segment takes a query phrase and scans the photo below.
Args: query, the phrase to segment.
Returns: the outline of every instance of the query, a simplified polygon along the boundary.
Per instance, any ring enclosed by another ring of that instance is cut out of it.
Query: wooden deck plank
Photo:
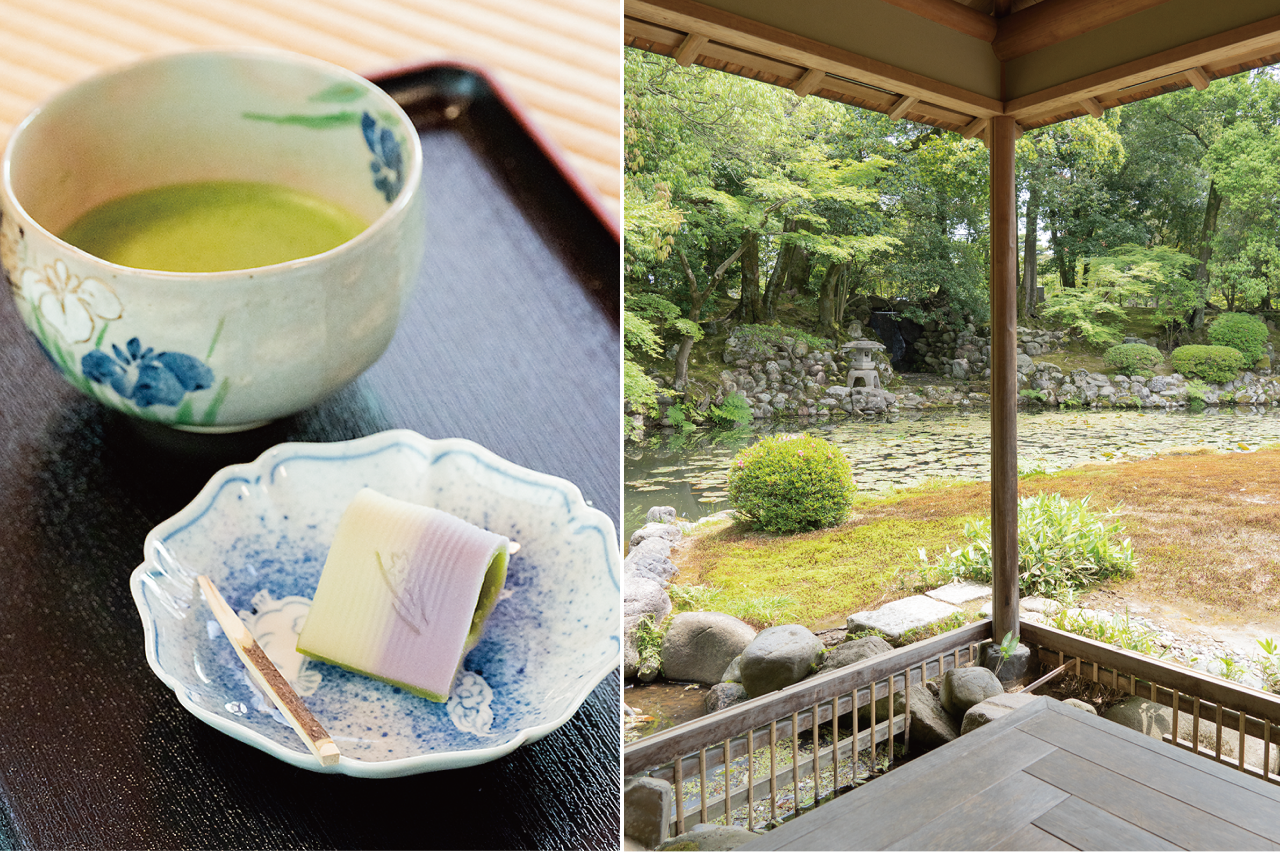
[[[1276,849],[1276,845],[1267,839],[1200,810],[1192,805],[1133,781],[1083,758],[1056,748],[1050,754],[1028,767],[1024,771],[1151,833],[1186,849]]]
[[[930,821],[885,848],[909,850],[986,850],[999,843],[1006,836],[1017,831],[1067,799],[1068,793],[1044,782],[1018,772],[953,807],[940,813]],[[964,783],[959,779],[953,779],[953,783]]]
[[[1076,797],[1072,796],[1032,821],[1032,825],[1050,834],[1072,847],[1082,850],[1113,850],[1124,849],[1147,850],[1176,850],[1182,848]]]
[[[1126,731],[1130,729],[1102,720],[1107,727],[1086,726],[1063,714],[1045,713],[1018,725],[1019,730],[1029,733],[1107,769],[1153,788],[1254,833],[1280,843],[1280,795],[1265,796],[1237,785],[1230,779],[1223,780],[1218,773],[1231,773],[1248,779],[1244,774],[1201,757],[1190,755],[1197,763],[1174,760],[1169,749],[1153,747],[1159,741],[1143,736],[1144,742],[1135,742],[1116,736],[1113,730]]]
[[[1066,852],[1077,848],[1036,826],[1029,823],[1006,837],[998,844],[991,847],[992,850],[1008,850],[1015,852],[1022,850],[1026,852]]]
[[[1219,763],[1181,748],[1174,747],[1169,749],[1158,748],[1159,752],[1176,761],[1267,798],[1280,802],[1280,787],[1227,765]],[[1052,702],[1046,709],[1051,712],[1071,719],[1114,737],[1150,749],[1157,748],[1155,738],[1089,713],[1058,702]],[[1029,718],[1019,722],[1018,727],[1030,722]]]
[[[953,808],[1049,754],[1056,747],[1008,726],[996,738],[986,737],[980,747],[968,748],[948,761],[940,748],[818,809],[811,814],[779,827],[739,848],[748,849],[883,849],[919,826],[920,803],[926,803],[932,814]],[[943,757],[932,768],[923,762],[937,755]]]

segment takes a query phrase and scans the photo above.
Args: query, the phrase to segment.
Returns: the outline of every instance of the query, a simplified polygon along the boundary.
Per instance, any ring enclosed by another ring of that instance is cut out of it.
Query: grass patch
[[[1253,452],[1169,455],[1141,461],[1083,467],[1057,473],[1028,476],[1020,481],[1021,496],[1052,492],[1073,500],[1089,496],[1096,511],[1116,507],[1140,567],[1134,579],[1109,581],[1110,587],[1182,604],[1215,606],[1247,618],[1269,618],[1280,605],[1280,449],[1270,448]],[[914,593],[921,547],[932,553],[962,545],[965,522],[990,516],[990,491],[986,483],[927,484],[919,488],[878,495],[859,493],[850,522],[834,529],[787,537],[751,532],[735,524],[702,534],[680,557],[680,582],[716,588],[724,601],[791,600],[778,608],[775,623],[800,623],[814,629],[839,625],[849,615]]]

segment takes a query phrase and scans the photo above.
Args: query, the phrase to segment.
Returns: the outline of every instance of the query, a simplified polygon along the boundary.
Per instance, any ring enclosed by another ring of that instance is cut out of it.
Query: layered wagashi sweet
[[[298,652],[388,681],[434,701],[445,701],[465,655],[479,642],[485,621],[495,606],[505,580],[509,540],[438,509],[391,498],[367,488],[358,493],[341,518],[297,645]]]

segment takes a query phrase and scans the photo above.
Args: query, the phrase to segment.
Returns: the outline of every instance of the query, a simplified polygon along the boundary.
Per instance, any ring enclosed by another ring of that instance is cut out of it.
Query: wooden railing
[[[689,815],[696,813],[696,821],[734,823],[733,812],[745,806],[747,828],[788,818],[859,782],[858,754],[887,742],[886,758],[892,762],[895,737],[906,747],[909,735],[907,713],[895,711],[895,695],[902,693],[904,711],[911,690],[973,660],[977,644],[992,637],[988,619],[825,674],[817,675],[785,689],[743,703],[643,739],[624,750],[624,775],[647,774],[670,781],[676,792],[671,834],[683,833]],[[812,804],[802,808],[800,786],[810,778],[813,784]],[[807,733],[811,738],[811,754],[800,756],[799,738]],[[755,803],[768,802],[768,818],[755,816]],[[859,723],[858,708],[868,708],[867,723]]]
[[[1036,649],[1041,664],[1051,667],[1066,665],[1066,670],[1084,679],[1139,696],[1171,708],[1171,730],[1164,735],[1164,740],[1272,783],[1280,784],[1280,777],[1270,768],[1280,746],[1280,696],[1048,627],[1022,621],[1021,640]],[[1247,736],[1261,743],[1261,760],[1251,764],[1246,757]],[[1224,747],[1231,740],[1237,755],[1233,758],[1224,756]],[[1190,731],[1181,731],[1185,720],[1190,719]]]
[[[645,774],[671,781],[676,792],[670,833],[683,833],[690,820],[734,824],[736,811],[746,810],[736,821],[753,830],[807,811],[860,782],[858,755],[870,749],[892,762],[894,744],[909,745],[909,721],[904,709],[911,690],[975,659],[978,644],[991,638],[991,620],[985,620],[799,683],[643,739],[624,749],[625,776]],[[1063,631],[1021,621],[1021,641],[1030,646],[1044,671],[1063,669],[1083,679],[1149,699],[1172,709],[1172,725],[1164,740],[1277,785],[1280,777],[1270,768],[1280,746],[1280,697]],[[1246,758],[1246,736],[1262,744],[1261,761]],[[800,786],[812,782],[811,803],[801,804]],[[1223,746],[1234,739],[1236,757],[1225,756]],[[812,738],[804,756],[800,755],[800,738]],[[767,815],[755,813],[757,803],[767,803]],[[860,723],[858,708],[867,708],[867,721]],[[1189,724],[1181,737],[1173,734]]]

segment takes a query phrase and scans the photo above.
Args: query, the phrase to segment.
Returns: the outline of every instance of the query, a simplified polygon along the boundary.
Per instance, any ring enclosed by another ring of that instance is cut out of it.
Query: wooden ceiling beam
[[[829,74],[852,79],[899,94],[911,95],[949,109],[973,115],[989,116],[1002,112],[1005,106],[998,100],[910,71],[691,0],[625,0],[624,9],[626,16],[684,33],[696,32],[706,36],[712,41],[806,68],[822,67]]]
[[[701,49],[708,41],[708,37],[694,33],[689,33],[674,54],[675,61],[682,67],[686,67],[692,64]]]
[[[1209,87],[1211,80],[1204,68],[1197,66],[1186,70],[1184,74],[1189,83],[1198,90],[1203,91]]]
[[[818,88],[826,76],[826,72],[820,69],[809,68],[802,76],[792,88],[796,95],[800,97],[806,97]]]
[[[997,34],[992,42],[993,52],[1000,61],[1005,62],[1062,42],[1140,12],[1160,5],[1168,0],[1113,0],[1101,4],[1093,0],[1044,0],[999,20]]]
[[[1079,103],[1085,98],[1144,84],[1156,78],[1172,75],[1185,76],[1186,69],[1212,66],[1223,60],[1266,56],[1280,51],[1280,15],[1278,15],[1073,80],[1008,102],[1005,110],[1021,119],[1049,114],[1065,113],[1078,108]]]
[[[991,43],[997,34],[997,23],[992,17],[953,0],[883,0],[887,3],[966,35]]]
[[[1095,98],[1085,98],[1080,102],[1080,106],[1083,110],[1096,119],[1101,119],[1104,113],[1103,108]]]
[[[888,113],[888,117],[892,120],[899,120],[913,107],[919,102],[918,98],[904,95],[897,101]]]

